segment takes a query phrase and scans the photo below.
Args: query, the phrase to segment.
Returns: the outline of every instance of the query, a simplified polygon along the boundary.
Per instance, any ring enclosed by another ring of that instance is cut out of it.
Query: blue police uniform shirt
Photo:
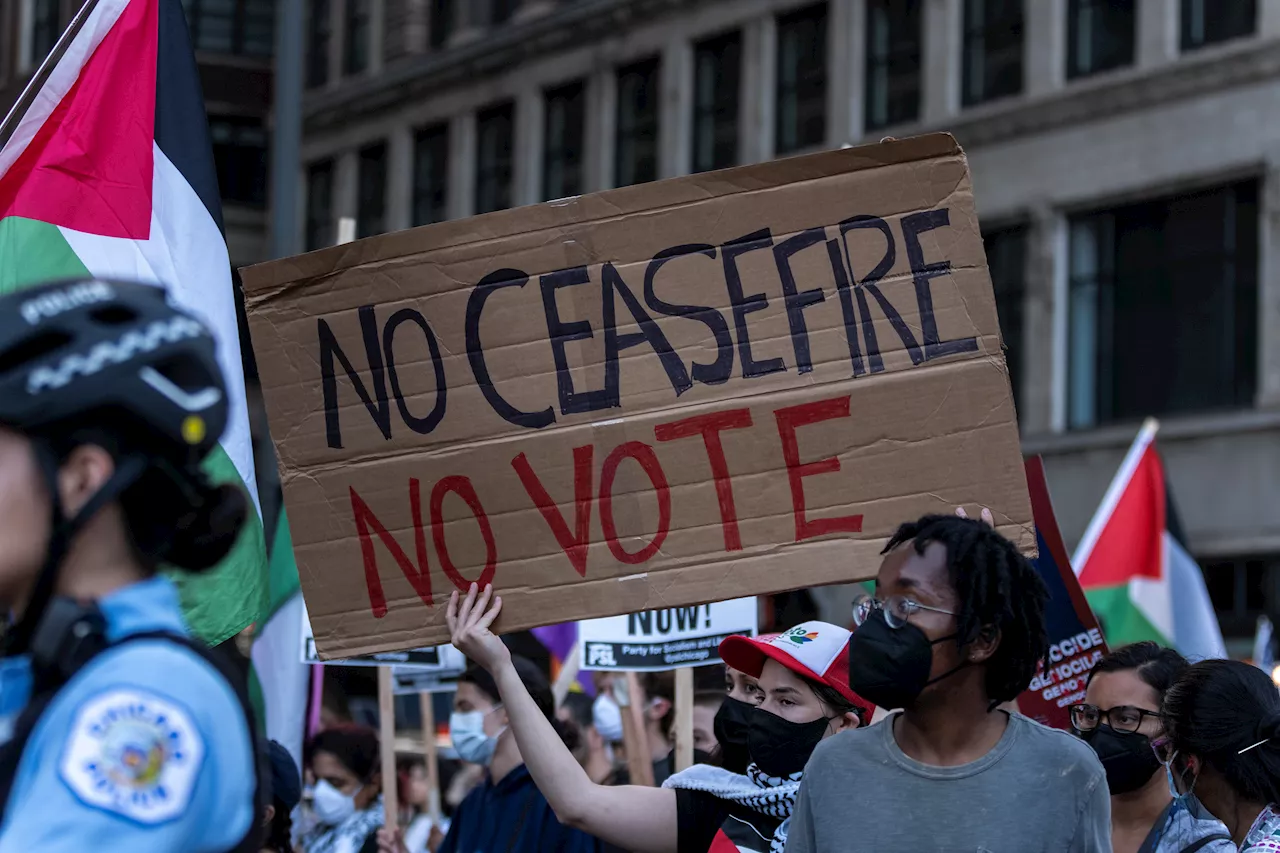
[[[34,728],[21,757],[0,832],[0,853],[69,853],[127,851],[215,853],[229,849],[243,838],[254,818],[255,758],[242,708],[232,688],[212,665],[189,649],[164,640],[138,640],[104,652],[76,674],[53,699]],[[123,588],[99,601],[111,643],[138,633],[157,631],[187,634],[174,585],[158,576]],[[11,686],[22,682],[18,674],[0,672],[0,689],[11,695],[0,700],[0,717],[14,705]]]
[[[448,834],[436,853],[602,853],[602,842],[586,833],[560,824],[546,799],[537,788],[526,766],[521,763],[495,784],[489,775],[461,803],[452,818]]]

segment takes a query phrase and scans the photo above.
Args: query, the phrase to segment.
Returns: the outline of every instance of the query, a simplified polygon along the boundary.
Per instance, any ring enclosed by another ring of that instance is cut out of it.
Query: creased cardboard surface
[[[949,136],[939,134],[632,187],[386,235],[244,270],[246,298],[304,591],[320,654],[334,657],[447,643],[443,609],[451,589],[489,578],[506,601],[499,631],[873,577],[884,540],[900,522],[961,505],[991,507],[999,529],[1030,553],[1035,542],[1014,412],[965,157]]]

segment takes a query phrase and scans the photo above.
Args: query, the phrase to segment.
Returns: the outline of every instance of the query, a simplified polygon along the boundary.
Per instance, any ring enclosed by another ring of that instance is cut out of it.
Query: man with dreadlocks
[[[928,516],[901,526],[886,546],[872,596],[855,604],[856,630],[850,641],[850,683],[860,696],[894,712],[879,725],[851,731],[820,744],[809,761],[789,830],[787,853],[842,853],[846,851],[957,851],[1098,853],[1111,850],[1109,797],[1104,771],[1091,749],[1076,738],[999,708],[1025,690],[1048,651],[1044,612],[1048,591],[1030,563],[987,523],[956,516]]]

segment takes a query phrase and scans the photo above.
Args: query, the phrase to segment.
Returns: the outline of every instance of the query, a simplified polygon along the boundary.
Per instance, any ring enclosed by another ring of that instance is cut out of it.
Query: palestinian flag
[[[215,332],[232,410],[230,426],[206,467],[217,481],[240,483],[258,503],[231,268],[223,232],[219,193],[197,69],[180,0],[91,0],[59,45],[62,57],[35,82],[38,90],[20,103],[21,118],[0,151],[0,293],[54,278],[92,276],[164,283],[177,303],[203,319]],[[266,605],[266,559],[262,526],[255,516],[225,563],[208,573],[176,576],[190,629],[211,645],[228,639],[261,617]]]
[[[1149,419],[1134,442],[1071,560],[1110,647],[1148,639],[1173,647],[1192,660],[1227,656],[1220,629],[1200,568],[1185,546],[1154,439],[1159,424]]]
[[[259,715],[259,729],[288,749],[301,767],[310,669],[301,659],[303,601],[286,512],[281,509],[272,542],[268,583],[270,603],[268,613],[255,628],[251,654],[250,697]]]

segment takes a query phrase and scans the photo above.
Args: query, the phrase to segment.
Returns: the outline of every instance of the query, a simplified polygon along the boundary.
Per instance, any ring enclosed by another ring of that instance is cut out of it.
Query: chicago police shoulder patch
[[[201,734],[187,712],[170,701],[143,690],[121,688],[102,693],[85,703],[78,711],[60,763],[60,778],[84,804],[148,825],[164,823],[182,815],[190,803],[206,750]]]

